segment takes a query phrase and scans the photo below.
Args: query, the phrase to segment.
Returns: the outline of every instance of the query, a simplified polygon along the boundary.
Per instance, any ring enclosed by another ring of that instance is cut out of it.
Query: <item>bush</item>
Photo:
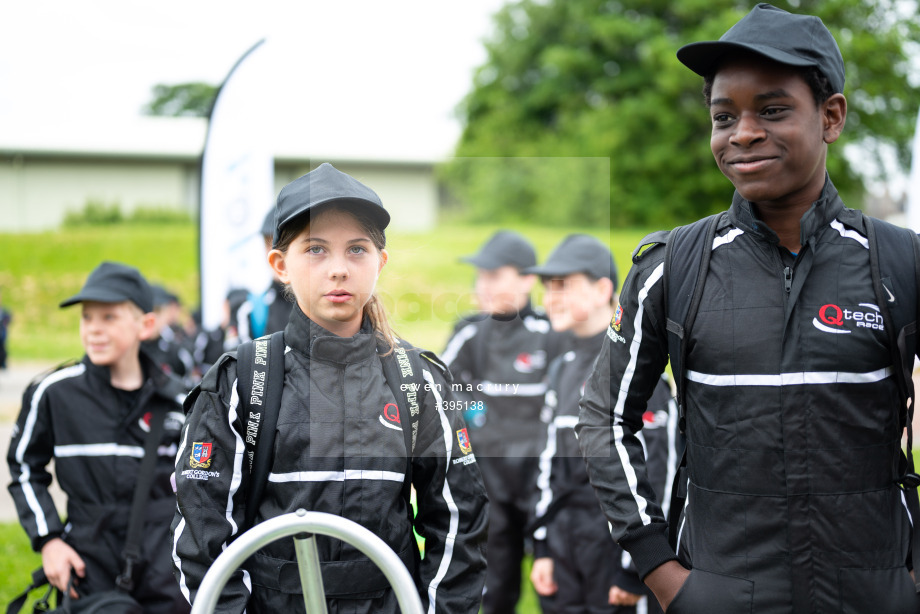
[[[87,226],[106,226],[120,223],[125,219],[117,202],[109,205],[99,201],[90,200],[84,206],[82,210],[76,211],[68,211],[65,215],[63,222],[63,227],[68,228]]]
[[[67,212],[62,223],[64,228],[110,226],[120,224],[151,225],[176,224],[190,224],[194,221],[187,211],[175,207],[163,206],[143,206],[135,208],[128,214],[122,213],[120,203],[106,204],[102,202],[92,200],[87,202],[81,210]]]
[[[190,224],[194,221],[191,215],[187,211],[175,208],[164,206],[158,206],[156,207],[139,207],[133,210],[130,215],[126,218],[125,222],[133,224],[143,225],[160,224]]]

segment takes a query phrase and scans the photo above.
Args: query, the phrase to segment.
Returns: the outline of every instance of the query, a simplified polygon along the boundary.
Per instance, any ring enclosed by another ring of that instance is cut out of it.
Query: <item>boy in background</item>
[[[589,480],[574,431],[581,397],[604,338],[618,329],[617,274],[611,251],[596,238],[582,234],[571,234],[557,246],[543,265],[529,268],[526,272],[539,275],[545,287],[544,305],[554,331],[573,333],[572,348],[549,366],[544,414],[547,424],[546,447],[540,455],[538,485],[540,497],[536,505],[535,558],[531,578],[546,611],[631,614],[644,592],[643,584],[611,536],[608,525]],[[647,445],[655,451],[654,457],[669,442],[664,428],[668,423],[670,389],[662,379],[650,403],[646,429]]]
[[[176,504],[170,480],[184,417],[180,407],[185,392],[181,384],[164,373],[140,350],[141,342],[156,333],[152,289],[136,268],[105,261],[91,273],[80,293],[61,303],[61,308],[81,302],[80,338],[86,353],[80,362],[56,370],[27,387],[7,455],[12,479],[9,488],[21,522],[35,551],[41,552],[44,571],[51,584],[64,592],[73,579],[72,597],[77,598],[115,589],[117,576],[123,571],[126,531],[146,437],[153,419],[165,419],[162,438],[157,449],[156,471],[146,508],[141,557],[134,566],[132,595],[148,614],[174,614],[190,610],[172,576],[169,527]],[[54,458],[58,483],[68,497],[66,527],[47,489],[52,479],[46,465]]]
[[[536,263],[535,249],[522,235],[509,231],[499,231],[486,241],[477,253],[462,260],[477,267],[475,287],[479,313],[463,319],[458,323],[441,357],[455,375],[455,383],[470,391],[466,398],[470,404],[465,416],[490,501],[490,519],[487,556],[488,565],[483,606],[483,614],[506,614],[514,610],[520,594],[522,560],[525,548],[525,527],[532,511],[538,456],[544,442],[545,428],[539,418],[545,387],[544,378],[547,364],[560,352],[565,336],[553,333],[545,315],[531,306],[530,294],[537,277],[521,271]]]

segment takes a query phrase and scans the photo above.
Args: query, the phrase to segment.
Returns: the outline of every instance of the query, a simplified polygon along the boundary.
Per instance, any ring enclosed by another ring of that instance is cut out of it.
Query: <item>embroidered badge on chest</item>
[[[210,467],[213,444],[204,442],[194,442],[192,446],[192,450],[190,455],[189,462],[190,467],[195,468],[203,468],[205,469]]]
[[[456,431],[458,441],[461,452],[465,455],[471,453],[472,451],[471,445],[468,434],[467,430],[468,429],[464,428]]]

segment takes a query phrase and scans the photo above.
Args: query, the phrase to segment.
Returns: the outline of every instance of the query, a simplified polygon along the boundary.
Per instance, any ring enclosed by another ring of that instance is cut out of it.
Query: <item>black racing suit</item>
[[[403,488],[408,466],[404,432],[393,422],[395,397],[385,380],[374,334],[365,329],[349,339],[335,336],[313,323],[295,305],[285,332],[285,377],[270,474],[255,522],[303,509],[333,514],[355,521],[372,531],[397,553],[416,578],[421,599],[434,613],[477,613],[484,579],[487,501],[474,454],[468,447],[461,412],[444,409],[455,399],[437,367],[422,371],[433,390],[423,395],[411,477],[419,505],[414,527],[425,540],[424,558],[420,561],[408,514],[410,504]],[[184,594],[192,601],[210,564],[237,535],[244,518],[248,471],[243,464],[243,426],[235,392],[237,363],[226,356],[207,373],[189,417],[176,464],[178,512],[173,522],[177,573]],[[216,612],[250,613],[304,612],[293,539],[282,539],[265,546],[234,574],[222,593]],[[317,541],[329,612],[369,613],[397,612],[396,597],[381,571],[354,547],[334,538],[318,536]],[[211,444],[207,468],[190,458],[196,444]]]
[[[538,456],[545,444],[546,430],[539,418],[546,389],[545,376],[548,364],[561,352],[569,337],[552,331],[544,313],[535,311],[529,304],[513,317],[486,316],[464,319],[457,324],[442,356],[463,391],[461,398],[472,404],[466,416],[490,501],[490,511],[486,589],[483,599],[483,614],[501,614],[513,612],[520,595],[522,561],[526,537],[524,529],[532,515]]]
[[[180,383],[162,372],[141,352],[146,381],[137,393],[126,393],[110,386],[110,369],[93,365],[85,356],[81,362],[54,371],[26,388],[22,409],[13,432],[8,458],[12,481],[9,487],[21,522],[36,552],[51,539],[61,536],[86,562],[86,577],[79,581],[78,592],[85,595],[113,589],[124,564],[123,553],[134,488],[144,451],[145,438],[150,429],[151,412],[166,412],[165,430],[157,452],[156,474],[149,496],[143,536],[141,565],[135,568],[133,596],[144,606],[145,612],[168,614],[189,611],[172,574],[169,529],[176,503],[170,480],[184,417],[180,407],[186,392]],[[67,526],[63,524],[47,488],[53,479],[46,467],[53,457],[57,481],[67,497]]]
[[[608,604],[609,589],[614,586],[635,594],[644,594],[644,586],[620,547],[614,542],[594,490],[589,482],[574,430],[578,417],[580,398],[606,334],[602,332],[596,336],[574,339],[571,350],[556,359],[550,366],[544,413],[547,424],[546,447],[541,453],[537,484],[540,494],[535,507],[535,516],[540,526],[534,533],[536,558],[548,557],[553,560],[554,580],[558,587],[556,594],[543,604],[544,610],[562,613],[618,613],[635,612],[635,607],[616,607]],[[648,426],[643,438],[657,492],[662,493],[669,473],[673,475],[676,453],[674,442],[676,420],[671,420],[671,393],[667,383],[661,378],[642,420]]]
[[[917,612],[917,598],[906,564],[912,530],[897,472],[902,422],[897,384],[871,278],[865,230],[828,181],[821,196],[801,218],[801,251],[795,256],[779,245],[778,237],[756,217],[753,207],[736,193],[729,213],[732,227],[717,234],[698,315],[688,337],[686,408],[689,492],[679,531],[679,559],[692,573],[668,609],[669,614],[692,612],[756,612],[760,614],[799,612],[871,612],[878,614]],[[654,249],[631,270],[621,296],[624,312],[619,330],[611,329],[583,400],[577,430],[591,478],[619,543],[631,554],[642,577],[677,556],[667,543],[667,524],[644,476],[644,458],[637,438],[647,400],[667,362],[666,316],[662,290],[663,249]]]

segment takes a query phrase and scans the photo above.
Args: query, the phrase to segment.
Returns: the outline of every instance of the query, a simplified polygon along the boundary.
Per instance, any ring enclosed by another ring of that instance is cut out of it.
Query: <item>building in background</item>
[[[117,204],[125,215],[138,208],[171,208],[197,215],[200,189],[200,164],[207,124],[201,118],[139,117],[127,123],[68,125],[63,130],[49,126],[22,126],[0,132],[0,232],[40,231],[58,228],[68,211],[81,211],[90,201],[108,206]],[[434,168],[444,158],[426,151],[415,154],[402,151],[389,152],[372,144],[362,151],[360,142],[354,147],[312,147],[305,141],[303,145],[286,143],[275,150],[274,191],[325,161],[375,188],[391,212],[393,229],[425,231],[435,225],[440,199]]]

